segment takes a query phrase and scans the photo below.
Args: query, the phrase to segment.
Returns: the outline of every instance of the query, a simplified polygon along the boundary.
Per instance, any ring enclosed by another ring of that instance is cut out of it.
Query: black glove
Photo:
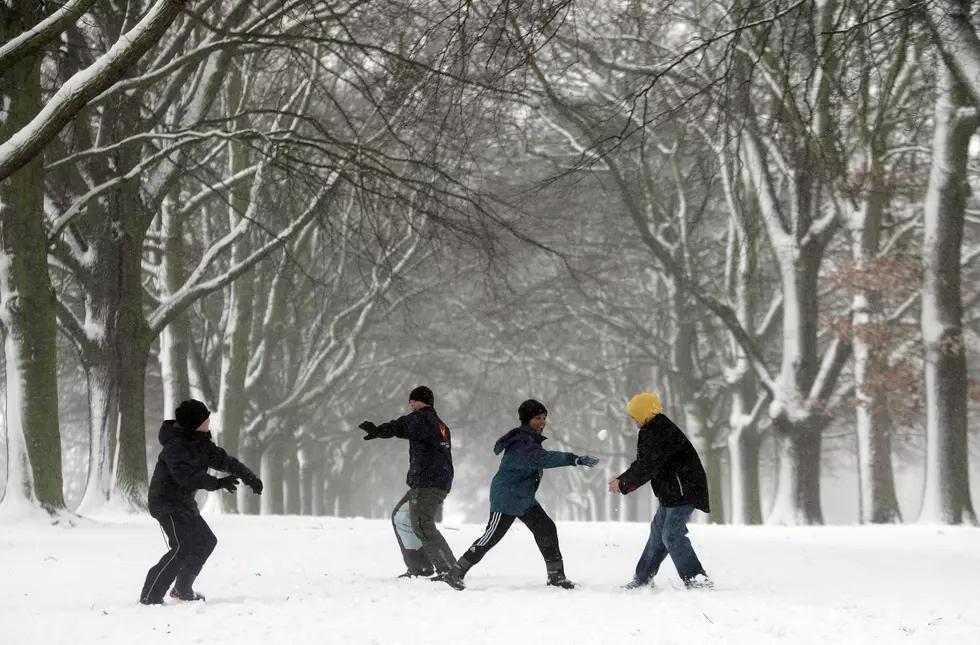
[[[236,492],[239,481],[237,477],[230,475],[218,479],[218,486],[217,491],[223,489],[231,493]]]
[[[261,495],[264,486],[260,478],[250,471],[246,472],[248,473],[243,474],[242,479],[243,483],[251,488],[254,494]]]
[[[358,427],[366,432],[366,436],[362,438],[365,440],[370,440],[378,438],[379,436],[377,433],[378,428],[375,424],[369,421],[363,421]]]

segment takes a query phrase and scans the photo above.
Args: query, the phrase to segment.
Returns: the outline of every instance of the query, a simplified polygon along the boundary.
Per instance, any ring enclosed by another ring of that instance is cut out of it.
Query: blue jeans
[[[682,580],[686,582],[701,574],[706,574],[687,536],[688,532],[687,523],[696,507],[692,504],[675,507],[660,507],[652,520],[649,538],[635,569],[635,579],[639,582],[645,584],[653,580],[665,558],[670,556]]]

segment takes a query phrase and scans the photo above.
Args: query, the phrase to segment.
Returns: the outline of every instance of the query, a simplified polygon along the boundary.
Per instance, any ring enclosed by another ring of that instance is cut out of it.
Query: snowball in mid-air
[[[597,434],[598,439],[602,441],[606,439],[608,435],[608,433],[606,429],[601,429]]]

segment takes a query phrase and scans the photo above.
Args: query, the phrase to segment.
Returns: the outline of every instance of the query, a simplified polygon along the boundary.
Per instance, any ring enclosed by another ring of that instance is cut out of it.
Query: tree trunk
[[[0,183],[0,322],[5,330],[4,346],[6,366],[5,422],[7,441],[7,479],[2,506],[7,513],[40,507],[53,514],[64,509],[57,379],[56,302],[47,267],[47,242],[43,209],[44,159],[38,154]],[[0,70],[0,141],[5,141],[37,115],[41,108],[42,93],[40,80],[41,52],[25,57],[6,69]],[[0,42],[5,42],[31,28],[41,17],[41,3],[16,0],[0,4]]]
[[[186,314],[180,314],[161,332],[159,360],[163,389],[165,414],[170,415],[180,402],[191,397],[188,364],[190,327]],[[184,269],[188,261],[184,252],[182,226],[175,212],[180,207],[176,199],[168,195],[163,202],[160,218],[160,232],[163,250],[159,267],[162,299],[167,297],[179,290],[184,280]],[[234,499],[229,494],[223,498]],[[212,406],[215,402],[206,402]]]
[[[284,515],[284,470],[282,445],[276,441],[263,452],[261,460],[261,478],[264,483],[264,489],[261,499],[261,515]]]
[[[925,487],[920,522],[964,523],[975,524],[977,520],[972,504],[969,485],[967,418],[968,384],[962,326],[961,256],[966,200],[968,195],[967,168],[970,141],[978,125],[976,116],[964,114],[964,108],[970,104],[965,91],[948,69],[940,66],[934,122],[933,157],[924,210],[923,275],[921,324],[925,355],[927,457]]]
[[[228,317],[222,340],[222,356],[219,380],[219,400],[218,404],[219,426],[222,430],[222,445],[227,450],[237,450],[241,440],[241,428],[244,424],[248,402],[246,392],[246,381],[250,351],[249,342],[249,332],[252,324],[255,275],[250,271],[241,276],[226,288]],[[227,215],[229,230],[234,230],[249,207],[250,189],[245,183],[232,188],[228,197]],[[247,148],[241,143],[233,140],[228,142],[228,176],[234,176],[248,166]],[[246,260],[249,254],[249,235],[244,235],[232,244],[230,263],[236,265]],[[241,72],[237,68],[228,74],[228,103],[235,106],[239,102],[241,91]],[[231,127],[240,128],[247,126],[247,120],[243,118],[233,123]],[[234,512],[234,506],[226,501],[226,512]]]
[[[297,447],[294,441],[290,440],[284,445],[284,463],[285,467],[284,480],[284,509],[286,515],[300,515],[301,509],[301,469]]]
[[[266,494],[264,490],[262,496],[255,495],[247,486],[239,486],[237,493],[237,508],[233,507],[232,512],[236,511],[242,514],[256,515],[260,513],[261,498]],[[263,473],[261,468],[262,452],[252,441],[241,441],[240,461],[261,478]],[[229,512],[227,505],[223,507],[222,512]]]
[[[760,449],[762,441],[761,434],[754,428],[740,423],[731,429],[727,439],[729,461],[731,501],[730,501],[728,522],[737,525],[757,525],[763,522],[761,503],[759,468]]]
[[[299,453],[300,477],[300,514],[308,516],[320,514],[313,509],[317,502],[316,482],[318,478],[317,474],[321,470],[322,464],[321,454],[323,448],[315,443],[305,443]],[[322,503],[322,490],[319,495]]]
[[[877,161],[879,154],[872,142],[867,142],[869,160],[865,171],[869,184],[861,207],[852,214],[850,223],[856,280],[852,287],[855,291],[852,306],[852,319],[858,448],[860,502],[859,515],[862,523],[889,523],[901,521],[892,469],[891,452],[891,419],[888,407],[888,391],[880,379],[888,370],[888,356],[891,346],[888,324],[883,314],[881,294],[872,287],[875,276],[869,274],[874,268],[868,264],[878,257],[882,216],[888,200],[881,183],[884,170]]]
[[[799,525],[822,524],[823,520],[820,502],[820,474],[822,437],[820,429],[809,430],[778,418],[773,421],[778,462],[776,498],[766,523],[781,525]]]

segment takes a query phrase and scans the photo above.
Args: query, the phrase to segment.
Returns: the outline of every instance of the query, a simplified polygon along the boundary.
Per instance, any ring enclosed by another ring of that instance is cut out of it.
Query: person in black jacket
[[[436,518],[440,515],[443,503],[451,489],[454,473],[451,450],[451,434],[434,409],[434,395],[427,386],[418,386],[408,395],[411,413],[378,426],[366,420],[358,426],[366,432],[365,440],[394,437],[408,440],[410,461],[407,482],[410,490],[396,505],[392,515],[392,523],[407,569],[400,577],[430,576],[434,573],[443,574],[449,571],[456,561],[450,547],[436,526]]]
[[[625,588],[630,589],[651,585],[664,559],[669,555],[687,588],[701,588],[713,586],[689,541],[687,523],[696,508],[708,514],[710,510],[706,474],[696,450],[684,433],[662,412],[660,401],[656,395],[646,392],[634,396],[626,407],[639,429],[637,457],[628,469],[617,478],[609,482],[609,491],[627,495],[649,481],[659,502],[659,508],[653,519],[649,538],[636,567],[634,578]]]
[[[147,605],[162,605],[167,589],[174,583],[169,597],[182,601],[204,600],[204,596],[193,590],[193,584],[218,541],[200,514],[194,495],[198,489],[235,492],[240,479],[257,494],[261,494],[263,487],[261,480],[249,469],[213,442],[209,431],[210,412],[205,404],[196,400],[187,400],[177,407],[174,420],[164,420],[158,436],[163,446],[150,482],[148,500],[149,513],[160,523],[171,549],[148,571],[139,601]],[[231,474],[219,479],[207,473],[209,468]]]

